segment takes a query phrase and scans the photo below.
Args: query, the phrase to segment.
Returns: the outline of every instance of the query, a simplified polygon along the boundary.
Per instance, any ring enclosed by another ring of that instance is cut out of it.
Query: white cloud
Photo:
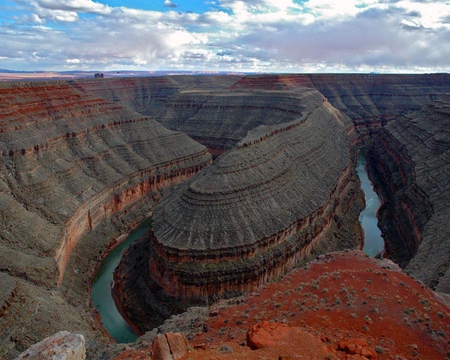
[[[406,0],[393,1],[359,0],[340,1],[326,0],[310,0],[302,3],[292,0],[217,0],[203,13],[184,13],[168,9],[162,12],[120,7],[110,7],[98,1],[84,0],[18,0],[30,12],[6,25],[0,26],[0,67],[35,66],[39,68],[83,67],[97,69],[120,68],[163,69],[229,69],[277,71],[369,71],[383,69],[450,69],[450,5],[448,1],[430,2]]]
[[[164,2],[164,6],[172,8],[176,8],[177,6],[177,5],[173,3],[173,2],[169,0],[165,0]]]
[[[37,0],[36,4],[40,7],[51,10],[69,11],[88,13],[101,14],[110,13],[111,9],[109,6],[96,2],[89,0]]]

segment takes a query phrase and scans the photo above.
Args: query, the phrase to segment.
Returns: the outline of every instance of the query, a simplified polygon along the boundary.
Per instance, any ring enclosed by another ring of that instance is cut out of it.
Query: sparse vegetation
[[[227,353],[231,353],[233,352],[233,348],[229,345],[227,344],[223,344],[219,349],[220,352]]]

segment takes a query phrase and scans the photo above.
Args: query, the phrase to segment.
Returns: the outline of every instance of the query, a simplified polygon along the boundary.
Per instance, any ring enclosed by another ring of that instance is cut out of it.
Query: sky
[[[145,71],[163,70],[313,73],[360,72],[405,73],[450,72],[450,0],[237,0],[40,0],[0,0],[0,69],[32,71],[36,70],[59,71],[79,70],[94,71],[138,70]]]

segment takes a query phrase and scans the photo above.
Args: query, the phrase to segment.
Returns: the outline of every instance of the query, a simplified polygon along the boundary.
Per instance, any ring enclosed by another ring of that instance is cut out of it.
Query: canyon
[[[254,291],[290,272],[294,267],[327,252],[361,247],[361,231],[357,218],[363,205],[355,167],[360,147],[368,148],[368,171],[382,199],[379,221],[386,244],[386,255],[437,292],[450,293],[449,190],[449,166],[450,76],[446,74],[412,75],[339,75],[179,76],[155,78],[69,80],[64,82],[0,83],[0,217],[0,269],[1,283],[0,357],[13,358],[34,343],[63,329],[83,333],[90,358],[107,357],[118,350],[97,325],[89,300],[90,283],[102,257],[142,220],[153,215],[152,231],[130,247],[114,277],[125,315],[142,331],[152,330],[151,317],[165,318],[192,305],[210,304],[220,299]]]

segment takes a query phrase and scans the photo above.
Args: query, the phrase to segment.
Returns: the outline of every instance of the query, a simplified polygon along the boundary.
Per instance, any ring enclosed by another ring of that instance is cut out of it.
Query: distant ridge
[[[223,71],[171,71],[167,70],[145,71],[132,71],[126,70],[104,71],[97,70],[87,71],[76,70],[68,71],[46,71],[40,70],[34,71],[16,70],[0,69],[0,82],[11,81],[21,81],[25,80],[29,81],[46,79],[47,80],[59,80],[79,78],[94,78],[96,73],[102,72],[105,78],[130,77],[152,77],[178,75],[189,75],[193,76],[212,75],[244,75],[261,74],[259,73]]]

